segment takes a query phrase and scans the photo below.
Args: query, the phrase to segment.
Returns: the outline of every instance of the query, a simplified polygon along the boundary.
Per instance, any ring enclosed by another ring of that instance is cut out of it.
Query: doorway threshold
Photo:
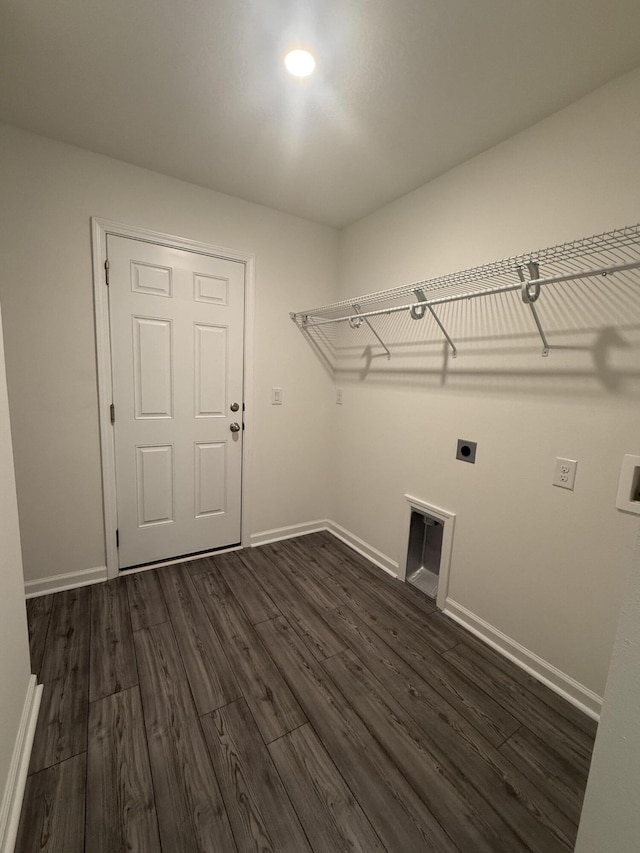
[[[204,558],[235,551],[242,550],[242,545],[237,543],[206,551],[195,552],[170,558],[166,560],[151,562],[128,567],[119,568],[119,575],[128,574],[189,562]]]

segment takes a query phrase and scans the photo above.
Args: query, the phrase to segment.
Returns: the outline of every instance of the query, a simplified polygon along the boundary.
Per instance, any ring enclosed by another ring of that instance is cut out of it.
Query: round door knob
[[[235,432],[233,433],[240,431],[241,427],[240,426],[237,422],[234,422],[230,424],[230,431]]]
[[[232,412],[236,412],[238,411],[240,407],[238,402],[233,402],[230,407],[230,409]]]

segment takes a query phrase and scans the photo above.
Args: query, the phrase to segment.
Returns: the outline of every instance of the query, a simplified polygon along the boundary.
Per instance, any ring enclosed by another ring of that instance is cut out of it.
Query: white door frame
[[[114,433],[110,418],[110,407],[113,400],[108,291],[105,278],[105,262],[107,258],[107,235],[143,240],[165,246],[241,262],[245,264],[244,369],[244,398],[248,415],[243,437],[243,447],[241,501],[241,545],[246,548],[250,543],[249,509],[253,470],[251,451],[253,431],[253,360],[255,281],[255,255],[99,218],[92,217],[91,222],[98,389],[100,442],[101,452],[106,561],[108,579],[119,575],[118,556],[116,542],[117,514]]]

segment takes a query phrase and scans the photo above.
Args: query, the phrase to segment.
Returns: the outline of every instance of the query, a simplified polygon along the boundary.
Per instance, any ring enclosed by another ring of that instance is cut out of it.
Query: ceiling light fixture
[[[312,73],[315,67],[315,60],[311,53],[302,49],[295,49],[286,54],[284,61],[286,69],[293,75],[299,77],[307,77]]]

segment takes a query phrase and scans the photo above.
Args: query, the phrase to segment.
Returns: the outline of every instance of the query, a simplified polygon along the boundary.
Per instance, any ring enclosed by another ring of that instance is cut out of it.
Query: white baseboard
[[[319,520],[265,531],[250,535],[250,541],[251,547],[267,544],[312,533],[319,532],[328,529],[328,520]]]
[[[29,764],[38,715],[42,695],[43,685],[37,685],[36,675],[31,675],[29,681],[21,718],[16,738],[8,777],[0,810],[0,853],[13,853],[18,830]]]
[[[314,521],[266,531],[251,535],[251,547],[268,544],[286,539],[323,531],[327,531],[385,571],[395,577],[398,577],[398,564],[378,550],[336,523],[328,519]]]
[[[101,566],[33,580],[25,582],[25,593],[27,599],[43,595],[102,582],[107,580],[107,566]]]
[[[592,718],[599,721],[603,699],[595,693],[471,612],[448,597],[443,612],[484,642],[507,658]]]
[[[389,574],[397,578],[399,568],[398,563],[394,561],[386,555],[364,541],[336,523],[330,520],[326,522],[326,529],[343,542]]]

